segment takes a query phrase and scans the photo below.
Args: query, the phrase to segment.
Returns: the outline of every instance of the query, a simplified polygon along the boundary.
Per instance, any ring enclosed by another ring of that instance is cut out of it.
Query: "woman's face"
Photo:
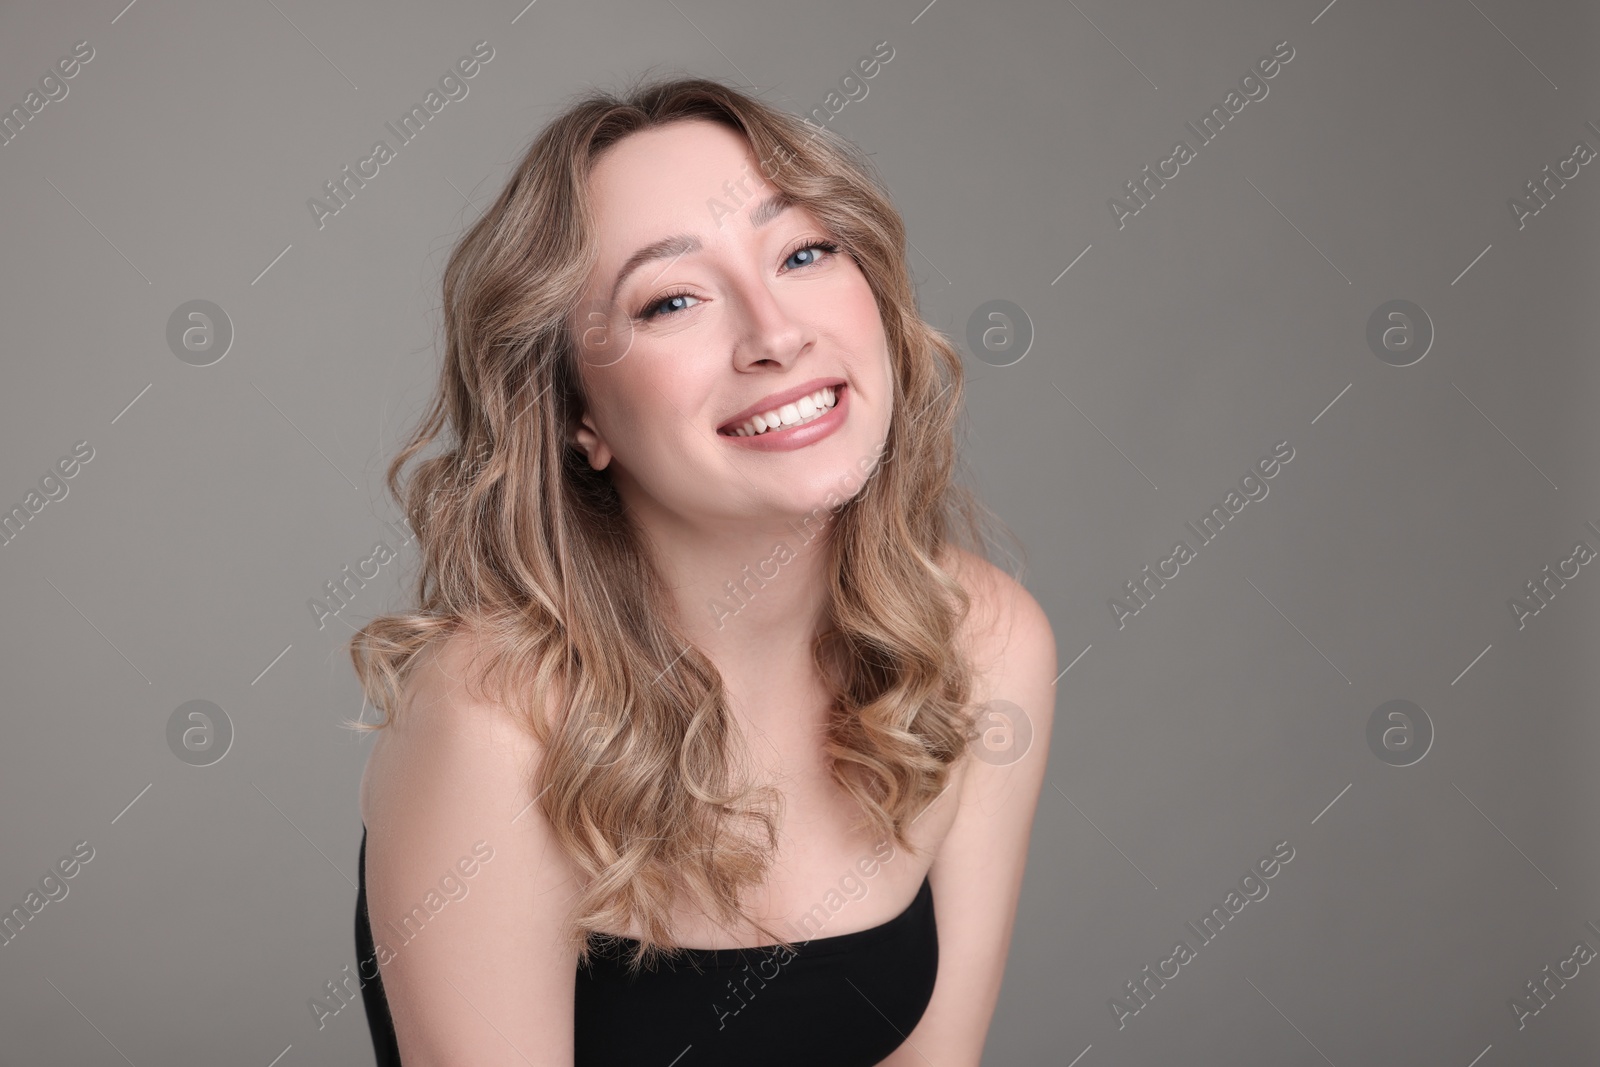
[[[887,437],[892,407],[891,368],[881,318],[867,279],[847,252],[826,250],[833,237],[805,207],[767,204],[778,191],[763,180],[759,162],[740,133],[714,122],[694,118],[631,134],[602,153],[590,174],[599,256],[573,329],[583,358],[580,369],[590,405],[573,437],[596,469],[608,469],[628,505],[697,527],[719,520],[798,516],[854,495]],[[752,416],[777,410],[779,425],[748,437]],[[820,409],[795,397],[825,388],[833,387]]]

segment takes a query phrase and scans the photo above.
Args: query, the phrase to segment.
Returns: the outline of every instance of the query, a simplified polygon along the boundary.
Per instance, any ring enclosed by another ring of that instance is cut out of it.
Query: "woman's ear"
[[[572,445],[586,454],[590,466],[596,470],[603,470],[610,462],[612,454],[597,430],[589,413],[586,412],[581,418],[579,427],[574,430],[571,437]]]

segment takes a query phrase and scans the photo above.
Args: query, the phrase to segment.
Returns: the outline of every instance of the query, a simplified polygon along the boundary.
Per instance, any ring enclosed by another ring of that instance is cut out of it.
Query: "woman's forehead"
[[[747,187],[762,180],[754,162],[754,152],[743,134],[722,124],[704,119],[689,119],[637,131],[604,149],[590,171],[590,190],[597,207],[611,208],[613,214],[623,214],[630,205],[667,202],[675,194],[701,197],[723,193],[724,182],[737,184],[742,177]]]

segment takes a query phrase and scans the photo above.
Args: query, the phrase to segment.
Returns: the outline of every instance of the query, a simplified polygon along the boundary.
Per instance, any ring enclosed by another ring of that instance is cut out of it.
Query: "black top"
[[[591,964],[579,965],[575,990],[575,1067],[634,1067],[717,1067],[758,1063],[763,1067],[872,1067],[898,1048],[920,1020],[931,998],[938,970],[938,941],[930,880],[925,878],[914,900],[900,915],[874,928],[796,943],[792,954],[777,946],[740,949],[685,948],[630,977],[626,961],[632,938],[590,936]],[[363,827],[356,918],[356,943],[361,989],[379,1067],[402,1067],[377,964],[364,893],[366,831]]]

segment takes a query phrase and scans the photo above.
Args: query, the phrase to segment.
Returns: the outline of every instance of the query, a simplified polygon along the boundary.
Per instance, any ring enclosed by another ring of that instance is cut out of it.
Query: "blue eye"
[[[656,318],[663,314],[672,314],[685,309],[688,305],[680,303],[685,300],[694,300],[698,299],[688,292],[674,292],[664,296],[642,309],[638,317],[647,320]],[[665,311],[661,310],[666,307]]]
[[[785,267],[789,266],[791,261],[797,256],[806,255],[810,256],[806,261],[794,266],[803,266],[812,265],[820,259],[815,250],[820,249],[829,253],[835,253],[839,252],[839,246],[833,242],[817,241],[806,245],[792,252],[785,262]]]

